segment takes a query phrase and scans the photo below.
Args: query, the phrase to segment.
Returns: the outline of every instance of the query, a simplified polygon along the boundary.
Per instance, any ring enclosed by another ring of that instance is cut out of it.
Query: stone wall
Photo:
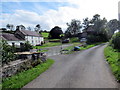
[[[2,68],[2,77],[7,77],[17,74],[17,73],[22,71],[25,70],[29,69],[33,67],[34,67],[34,66],[46,61],[46,55],[43,55],[39,58],[41,59],[36,60],[32,60],[28,59],[24,60],[20,59],[9,63],[8,65],[4,65]]]

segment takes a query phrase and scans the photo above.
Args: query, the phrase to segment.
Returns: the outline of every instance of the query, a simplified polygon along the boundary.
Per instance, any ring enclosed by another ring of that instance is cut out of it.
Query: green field
[[[48,38],[49,34],[50,33],[44,32],[41,33],[44,38]]]
[[[104,52],[106,59],[110,65],[111,69],[113,73],[117,79],[118,80],[120,81],[120,52],[117,52],[119,51],[114,49],[110,46],[107,46],[104,50]]]
[[[33,80],[37,77],[42,73],[48,69],[54,62],[52,59],[48,59],[45,63],[40,64],[33,68],[22,72],[15,75],[11,77],[4,79],[2,83],[2,89],[4,90],[6,88],[21,88],[28,83]]]

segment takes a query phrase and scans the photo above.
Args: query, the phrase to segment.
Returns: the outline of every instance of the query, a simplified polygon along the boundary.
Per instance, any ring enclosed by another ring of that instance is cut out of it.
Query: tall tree
[[[12,24],[7,24],[6,27],[7,28],[12,31],[14,29],[14,25]]]
[[[87,37],[88,41],[88,42],[92,43],[97,42],[107,41],[108,39],[108,32],[107,23],[107,19],[105,18],[101,19],[99,14],[96,14],[96,16],[95,14],[90,22],[92,24],[90,25],[92,29],[92,34],[91,32],[87,34],[89,35]],[[89,29],[89,28],[88,27],[88,29]]]
[[[27,29],[31,31],[32,30],[30,26],[28,26]]]
[[[120,29],[120,23],[117,19],[114,19],[110,20],[107,24],[107,25],[109,29],[109,32],[111,38],[112,36],[117,29]]]
[[[82,22],[84,30],[88,28],[90,25],[90,20],[88,18],[84,18],[86,19],[83,19],[83,24]]]
[[[41,28],[40,24],[37,24],[35,27],[35,31],[38,32],[40,32]]]
[[[25,30],[26,29],[24,25],[18,25],[17,27],[16,25],[16,30]]]
[[[60,39],[61,38],[60,35],[64,33],[63,32],[61,28],[62,27],[56,26],[53,28],[52,28],[49,34],[49,38],[54,39]]]
[[[70,23],[67,23],[68,28],[67,29],[65,32],[65,34],[67,37],[76,35],[81,32],[80,29],[82,26],[81,27],[81,22],[78,20],[73,19]]]

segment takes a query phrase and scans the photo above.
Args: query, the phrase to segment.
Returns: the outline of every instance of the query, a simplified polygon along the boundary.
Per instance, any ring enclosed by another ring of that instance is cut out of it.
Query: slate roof
[[[2,33],[2,37],[4,40],[13,41],[22,41],[24,39],[20,38],[22,39],[15,37],[15,35],[14,34],[4,33]]]
[[[34,31],[26,30],[20,30],[24,35],[29,36],[38,36],[36,37],[40,36],[38,37],[43,36],[38,33]]]

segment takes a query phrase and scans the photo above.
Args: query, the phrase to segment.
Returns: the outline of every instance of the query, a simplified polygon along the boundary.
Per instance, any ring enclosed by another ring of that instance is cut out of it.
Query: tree
[[[114,33],[117,29],[120,29],[120,23],[117,19],[114,19],[110,20],[107,24],[107,25],[109,29],[109,37],[111,38]]]
[[[88,18],[84,18],[86,19],[83,19],[83,24],[82,22],[84,29],[85,30],[89,27],[91,22],[90,21]]]
[[[90,26],[92,29],[91,33],[88,33],[87,39],[87,43],[92,43],[99,42],[108,41],[108,33],[107,22],[106,18],[101,19],[99,14],[96,14],[96,16],[95,14],[90,22],[92,24]],[[89,29],[89,28],[88,27],[88,29]],[[87,30],[86,29],[86,31],[87,31]]]
[[[6,27],[7,28],[12,31],[14,29],[14,25],[12,24],[7,24]]]
[[[26,29],[24,25],[18,25],[17,27],[16,25],[16,30],[25,30]]]
[[[31,31],[32,30],[31,27],[27,27],[27,29]]]
[[[82,26],[81,27],[81,22],[78,20],[73,19],[70,23],[67,23],[68,28],[67,29],[65,32],[65,35],[66,37],[70,37],[76,35],[81,32],[80,29]]]
[[[39,32],[41,28],[40,24],[37,24],[35,28],[35,31],[38,32]]]
[[[61,38],[60,35],[64,33],[63,32],[62,30],[59,26],[55,26],[54,29],[53,27],[49,33],[49,38],[52,39],[60,39]]]

